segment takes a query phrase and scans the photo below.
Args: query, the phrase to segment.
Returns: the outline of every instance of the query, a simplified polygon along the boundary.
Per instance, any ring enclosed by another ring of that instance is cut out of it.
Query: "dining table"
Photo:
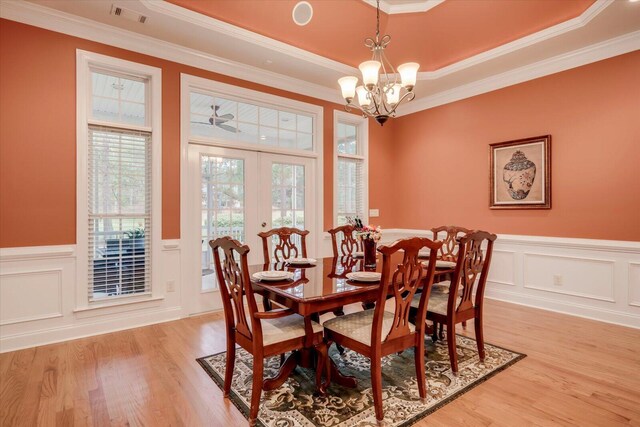
[[[351,280],[347,277],[349,273],[365,271],[382,273],[382,257],[378,253],[375,267],[365,267],[363,258],[351,256],[331,257],[320,258],[305,264],[295,264],[285,261],[273,263],[249,265],[249,272],[254,292],[310,320],[319,321],[319,314],[338,311],[347,305],[359,302],[371,308],[378,297],[380,289],[380,281],[364,282]],[[314,350],[310,347],[289,356],[287,361],[288,369],[281,370],[283,375],[289,375],[292,369],[290,365],[299,365],[306,368],[315,368]],[[344,375],[340,372],[334,361],[330,357],[330,380],[343,386],[356,387],[356,378]],[[294,276],[285,280],[267,281],[256,278],[254,274],[264,271],[289,271]],[[450,279],[454,269],[450,266],[435,269],[434,283]],[[403,253],[399,252],[391,256],[392,265],[402,263]],[[283,379],[281,378],[273,383],[281,383]]]

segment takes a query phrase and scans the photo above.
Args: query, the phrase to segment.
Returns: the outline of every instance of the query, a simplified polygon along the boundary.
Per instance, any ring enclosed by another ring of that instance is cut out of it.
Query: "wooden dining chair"
[[[310,231],[295,228],[285,227],[271,229],[269,231],[257,233],[262,240],[263,250],[263,257],[265,265],[273,262],[277,263],[282,262],[289,258],[296,257],[307,257],[306,238]],[[271,301],[267,298],[263,296],[263,307],[268,311],[272,309]],[[299,240],[299,244],[296,244],[295,240]],[[272,245],[272,250],[269,249]]]
[[[355,226],[350,224],[347,224],[328,230],[332,240],[333,257],[345,256],[350,256],[359,251],[363,251],[362,241],[355,236]]]
[[[483,303],[485,287],[493,250],[493,244],[497,236],[484,231],[473,231],[458,239],[457,261],[448,292],[432,292],[429,299],[426,319],[434,322],[434,329],[438,324],[446,326],[446,335],[452,371],[456,375],[458,371],[455,325],[474,318],[475,335],[480,359],[482,362],[485,358],[483,328]],[[418,310],[422,301],[415,297],[411,304],[413,308]],[[433,339],[438,340],[438,334],[434,333]],[[482,246],[486,241],[486,248],[483,253]]]
[[[424,350],[424,332],[427,304],[434,275],[436,254],[442,243],[425,238],[414,238],[399,240],[388,246],[382,246],[377,250],[383,254],[380,289],[375,308],[349,314],[326,321],[323,325],[325,329],[325,338],[329,345],[333,342],[349,348],[369,358],[371,365],[371,379],[376,418],[381,425],[384,417],[382,403],[382,380],[381,361],[382,357],[399,352],[411,347],[415,348],[415,365],[419,394],[422,399],[426,398],[426,388]],[[417,315],[418,323],[412,324],[409,319],[410,307],[417,289],[423,287]],[[425,247],[430,250],[430,261],[426,271],[418,257],[418,252]],[[391,255],[404,249],[403,262],[392,268]],[[393,312],[385,310],[385,304],[390,295],[389,302],[394,308]]]
[[[457,258],[458,243],[457,239],[470,232],[472,230],[458,226],[439,226],[431,229],[434,240],[441,240],[443,244],[438,254],[438,258],[447,261],[451,261],[455,262]],[[444,238],[439,239],[440,235]]]
[[[222,297],[226,328],[227,350],[226,366],[223,391],[225,397],[229,397],[234,369],[236,342],[253,356],[253,378],[249,421],[250,425],[255,425],[262,390],[272,390],[279,387],[287,378],[295,366],[295,360],[292,356],[281,366],[278,374],[272,378],[263,380],[264,358],[304,348],[315,348],[318,358],[316,374],[316,386],[322,394],[324,388],[322,382],[322,375],[325,371],[328,379],[328,364],[327,347],[323,340],[323,330],[321,325],[299,315],[288,309],[282,309],[259,313],[248,272],[247,254],[251,249],[230,237],[226,236],[209,242],[214,255],[215,266]]]
[[[276,262],[280,262],[292,257],[307,257],[306,238],[310,231],[306,230],[301,230],[296,228],[284,227],[271,229],[269,231],[257,233],[261,237],[263,245],[263,254],[265,263]],[[299,240],[298,245],[294,240]],[[270,244],[271,242],[272,250],[270,250]]]

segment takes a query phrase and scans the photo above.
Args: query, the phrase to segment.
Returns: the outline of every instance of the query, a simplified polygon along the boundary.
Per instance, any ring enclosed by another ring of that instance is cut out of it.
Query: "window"
[[[266,104],[262,105],[250,100],[236,99],[230,99],[231,97],[208,92],[192,91],[190,95],[190,129],[191,137],[232,141],[244,143],[264,145],[290,150],[314,151],[313,136],[313,117],[309,114],[292,110],[286,110]]]
[[[336,110],[334,116],[335,165],[334,182],[334,208],[336,225],[342,225],[348,222],[348,218],[358,217],[367,222],[368,201],[367,186],[367,168],[368,124],[366,119]]]
[[[160,73],[158,69],[86,52],[78,51],[78,58],[78,237],[79,259],[81,275],[79,283],[87,283],[86,292],[79,293],[79,306],[112,300],[119,297],[152,295],[152,269],[155,256],[154,246],[159,239],[159,169],[160,164],[159,133],[159,101],[152,106],[152,100],[159,100]]]

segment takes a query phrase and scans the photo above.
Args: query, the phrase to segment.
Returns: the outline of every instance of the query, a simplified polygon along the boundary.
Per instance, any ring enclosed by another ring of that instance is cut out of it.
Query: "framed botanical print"
[[[490,144],[490,209],[551,209],[551,135],[542,136]]]

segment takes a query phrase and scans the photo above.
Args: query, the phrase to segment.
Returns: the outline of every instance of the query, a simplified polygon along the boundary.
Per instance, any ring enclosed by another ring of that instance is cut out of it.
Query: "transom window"
[[[314,120],[312,116],[298,111],[281,109],[267,104],[260,104],[246,100],[231,98],[214,94],[192,91],[190,95],[190,129],[192,137],[207,138],[256,144],[294,150],[314,151]]]

